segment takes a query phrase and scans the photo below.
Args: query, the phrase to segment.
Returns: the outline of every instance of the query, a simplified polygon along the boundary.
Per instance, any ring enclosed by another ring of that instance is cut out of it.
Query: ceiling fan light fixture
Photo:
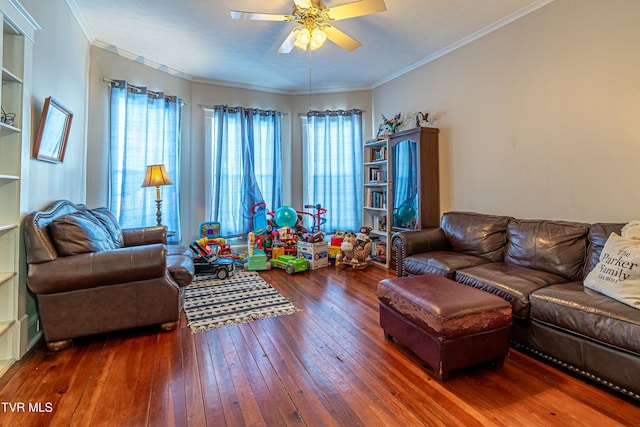
[[[311,33],[312,42],[315,42],[318,46],[322,46],[325,41],[326,41],[327,37],[326,33],[321,29],[319,28],[315,28]]]
[[[298,34],[296,38],[296,46],[301,45],[305,48],[311,40],[311,33],[308,28],[302,28],[298,33]]]

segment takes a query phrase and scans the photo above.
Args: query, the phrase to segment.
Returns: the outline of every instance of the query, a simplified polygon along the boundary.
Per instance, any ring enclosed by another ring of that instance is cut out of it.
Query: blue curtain
[[[207,157],[207,175],[210,179],[209,198],[207,217],[212,221],[220,222],[222,236],[235,236],[244,235],[253,230],[253,218],[252,209],[258,202],[265,202],[268,210],[273,210],[281,205],[281,159],[282,113],[272,110],[262,110],[238,107],[216,106],[212,109],[205,109],[205,133]]]
[[[175,234],[171,241],[181,241],[179,196],[180,182],[180,101],[175,97],[167,97],[162,93],[151,92],[144,88],[131,86],[124,81],[113,81],[111,85],[110,110],[110,196],[109,207],[123,228],[156,226],[156,188],[142,188],[147,165],[164,164],[169,175],[174,184],[161,187],[162,201],[162,224]]]
[[[363,153],[362,110],[332,111],[311,111],[307,115],[305,179],[305,204],[312,205],[320,204],[327,210],[326,223],[322,226],[324,231],[332,232],[339,229],[358,230],[362,224],[363,190]]]

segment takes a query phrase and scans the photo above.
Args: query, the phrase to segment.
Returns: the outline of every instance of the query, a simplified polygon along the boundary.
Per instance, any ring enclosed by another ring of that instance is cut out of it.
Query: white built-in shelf
[[[11,230],[17,228],[17,224],[6,224],[4,225],[0,224],[0,232]]]
[[[386,139],[379,139],[377,140],[370,140],[366,142],[365,142],[364,146],[370,148],[380,147],[385,146],[388,142],[388,140]]]
[[[14,133],[20,132],[20,129],[14,126],[6,124],[7,123],[0,122],[0,135],[6,135]]]
[[[16,273],[14,272],[0,272],[0,285],[8,281],[16,275]]]
[[[14,73],[3,67],[2,70],[2,81],[5,82],[9,82],[22,83],[22,79],[16,75]]]
[[[9,180],[7,181],[19,180],[19,177],[15,175],[0,174],[0,180]]]
[[[364,209],[374,211],[382,212],[386,212],[387,210],[387,208],[378,208],[366,206],[364,206]]]

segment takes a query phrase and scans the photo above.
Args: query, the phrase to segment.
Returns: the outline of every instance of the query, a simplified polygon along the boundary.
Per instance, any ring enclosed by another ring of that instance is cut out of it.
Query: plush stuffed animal
[[[372,244],[369,234],[372,228],[366,227],[362,227],[358,233],[350,232],[345,235],[341,248],[343,252],[343,262],[354,266],[365,266],[369,264]]]

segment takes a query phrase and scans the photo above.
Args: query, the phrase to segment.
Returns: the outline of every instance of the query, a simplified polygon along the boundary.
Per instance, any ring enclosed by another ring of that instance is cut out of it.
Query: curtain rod
[[[351,109],[345,109],[337,110],[338,112],[342,111],[343,112],[350,112],[354,110],[361,111],[359,112],[364,113],[367,111],[363,109],[353,108]],[[307,116],[311,111],[307,112],[301,113],[297,113],[295,114],[299,117]],[[319,110],[315,112],[322,113],[326,113],[327,111],[332,112],[329,110],[323,110],[321,111]]]
[[[127,86],[139,92],[143,90],[141,87],[131,84],[127,82]],[[106,77],[102,80],[109,83],[116,83],[119,81],[114,79],[106,78]],[[178,101],[181,105],[190,105],[190,102],[188,102],[176,97]],[[154,96],[158,96],[162,92],[157,92],[147,89],[148,93]],[[165,95],[165,99],[170,97]]]
[[[213,105],[195,104],[200,108],[213,109],[219,106],[220,105]],[[279,111],[274,109],[273,111],[275,111],[284,116],[288,115],[288,113]],[[256,109],[261,111],[264,109]],[[232,108],[236,108],[238,107],[234,107]],[[242,107],[240,108],[244,108],[246,107]],[[251,109],[255,109],[257,108],[253,108]],[[267,111],[269,110],[265,110],[263,111]]]

